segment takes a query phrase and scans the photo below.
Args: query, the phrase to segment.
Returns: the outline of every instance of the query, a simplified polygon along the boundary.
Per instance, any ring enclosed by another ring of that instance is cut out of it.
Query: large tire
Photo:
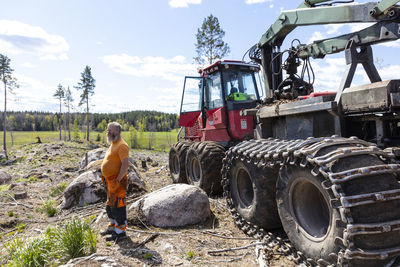
[[[296,248],[303,252],[307,257],[315,259],[322,259],[332,264],[336,264],[338,254],[343,256],[348,249],[362,252],[375,251],[397,248],[400,244],[400,230],[383,230],[372,234],[358,233],[348,240],[347,236],[351,228],[356,226],[367,227],[374,224],[388,228],[386,224],[400,219],[400,200],[380,201],[369,204],[361,204],[347,209],[345,220],[340,211],[341,205],[332,189],[335,186],[323,186],[324,182],[330,182],[320,173],[312,173],[313,166],[302,167],[296,164],[292,165],[286,164],[281,169],[277,184],[277,203],[282,225],[290,240]],[[340,188],[342,196],[356,196],[374,192],[378,193],[384,191],[400,189],[400,186],[394,174],[377,174],[342,182]],[[343,172],[368,166],[375,166],[385,164],[381,159],[372,154],[362,154],[349,156],[333,161],[328,168],[334,173]],[[382,254],[382,259],[348,258],[343,265],[356,266],[382,266],[394,260]],[[321,149],[313,157],[324,155],[344,145]]]
[[[219,195],[222,193],[221,176],[222,160],[225,155],[225,148],[221,145],[215,142],[206,141],[204,142],[199,142],[192,144],[188,150],[186,158],[186,176],[189,183],[197,186],[204,190],[209,195]]]
[[[279,168],[270,168],[268,167],[262,168],[252,163],[238,159],[233,159],[229,175],[229,183],[230,195],[235,209],[245,220],[265,229],[273,229],[281,226],[276,204],[276,182]]]
[[[191,142],[178,142],[171,146],[169,154],[169,162],[170,174],[173,181],[173,183],[187,183],[186,174],[185,163],[187,151],[190,146]]]

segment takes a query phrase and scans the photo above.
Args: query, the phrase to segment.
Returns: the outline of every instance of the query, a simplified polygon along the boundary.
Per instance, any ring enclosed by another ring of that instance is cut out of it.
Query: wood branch
[[[196,234],[185,233],[179,232],[162,232],[146,231],[130,228],[125,229],[128,231],[129,231],[141,233],[147,234],[151,234],[168,235],[180,235],[195,236]]]
[[[200,262],[203,264],[212,263],[217,263],[232,262],[239,261],[241,260],[248,255],[250,254],[248,252],[244,254],[243,255],[238,257],[234,257],[227,259],[216,260],[204,261]]]
[[[16,206],[20,205],[30,209],[33,209],[33,207],[29,205],[22,203],[18,202],[12,195],[7,192],[7,195],[9,195],[16,205]]]
[[[97,217],[96,221],[95,219],[95,224],[98,224],[99,222],[102,218],[105,212],[106,211],[102,210]]]
[[[159,234],[157,233],[155,234],[153,234],[142,241],[142,242],[135,246],[135,248],[138,248],[144,245],[149,242],[154,240],[155,238],[159,236]]]
[[[248,237],[239,237],[223,236],[224,235],[214,233],[207,230],[202,231],[201,233],[217,237],[225,239],[243,240],[256,240],[256,238]]]
[[[247,249],[247,248],[259,245],[262,245],[266,243],[262,242],[255,242],[257,243],[253,243],[245,246],[239,247],[230,248],[218,250],[215,250],[207,251],[208,254],[219,253],[231,251],[235,251],[240,250]]]

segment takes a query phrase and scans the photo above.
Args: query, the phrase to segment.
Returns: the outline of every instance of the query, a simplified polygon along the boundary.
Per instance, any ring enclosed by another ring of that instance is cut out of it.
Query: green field
[[[149,148],[160,151],[169,151],[169,147],[176,141],[178,130],[173,130],[170,132],[149,132],[137,133],[137,138],[139,147],[137,148],[149,149]],[[15,131],[11,133],[8,130],[6,139],[8,148],[12,146],[17,146],[35,142],[37,141],[36,137],[40,137],[41,141],[44,143],[51,142],[59,140],[59,131],[36,131],[38,132],[30,131]],[[90,140],[93,141],[106,142],[105,133],[93,132],[90,133]],[[122,135],[129,145],[131,145],[131,134],[127,131],[123,131]],[[0,146],[2,149],[3,143],[3,133],[4,132],[0,131]],[[62,140],[67,140],[67,132],[62,131]],[[84,141],[85,133],[81,131],[80,136],[80,141]],[[73,134],[71,131],[71,138],[73,138]]]

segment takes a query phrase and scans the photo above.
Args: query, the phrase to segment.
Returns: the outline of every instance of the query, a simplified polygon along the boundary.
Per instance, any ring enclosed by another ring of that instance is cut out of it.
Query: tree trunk
[[[87,132],[86,137],[87,135],[87,141],[89,141],[89,103],[88,94],[87,97],[87,112],[86,116],[87,122]]]
[[[68,141],[71,141],[70,128],[70,105],[68,100],[68,106],[67,121],[68,137]]]
[[[6,111],[7,99],[6,82],[3,78],[4,88],[4,111],[3,118],[4,122],[3,131],[4,136],[3,139],[3,148],[6,158],[8,158],[7,154],[6,139]]]
[[[59,115],[60,113],[59,118],[59,140],[61,141],[62,138],[61,133],[61,96],[60,98],[60,111]]]

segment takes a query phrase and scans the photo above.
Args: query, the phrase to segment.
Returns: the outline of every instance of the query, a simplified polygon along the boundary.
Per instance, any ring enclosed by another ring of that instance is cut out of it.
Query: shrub
[[[43,235],[33,239],[25,240],[18,238],[4,244],[4,246],[9,254],[3,257],[7,262],[6,266],[54,266],[68,261],[69,259],[88,255],[96,252],[97,237],[90,225],[78,218],[74,218],[62,225],[56,228],[48,227]]]
[[[9,255],[9,260],[7,263],[8,266],[43,266],[48,265],[51,261],[48,256],[50,251],[51,246],[51,242],[45,238],[41,237],[30,241],[26,241],[18,238],[6,244],[5,245]]]
[[[45,214],[49,217],[53,217],[57,212],[57,210],[54,206],[54,201],[49,199],[50,200],[46,200],[41,206],[42,207],[37,208],[37,211],[43,213],[47,213]]]
[[[80,257],[93,253],[96,251],[97,238],[94,232],[88,223],[81,220],[82,219],[74,218],[69,221],[70,222],[65,223],[62,227],[58,228],[56,235],[59,242],[60,249],[66,260],[73,258]]]

